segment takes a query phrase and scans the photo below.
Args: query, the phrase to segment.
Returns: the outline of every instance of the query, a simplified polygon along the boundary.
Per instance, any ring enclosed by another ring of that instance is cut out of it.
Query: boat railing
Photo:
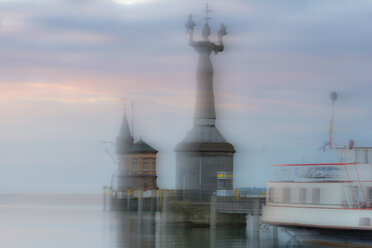
[[[348,163],[313,163],[311,164],[285,164],[271,165],[276,168],[275,171],[276,180],[279,181],[343,181],[372,181],[372,164]]]

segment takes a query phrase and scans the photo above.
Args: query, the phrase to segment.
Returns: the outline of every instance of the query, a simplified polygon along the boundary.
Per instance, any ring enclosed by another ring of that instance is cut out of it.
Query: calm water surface
[[[294,246],[286,232],[279,231],[279,241],[274,243],[272,231],[269,227],[261,227],[259,239],[255,238],[252,231],[252,224],[249,218],[247,228],[218,228],[214,232],[207,228],[194,228],[182,226],[165,226],[156,222],[149,214],[145,213],[142,225],[138,224],[136,213],[116,212],[104,212],[99,206],[95,207],[85,206],[80,207],[74,206],[61,206],[9,205],[0,207],[0,247],[13,248],[88,248],[99,248],[150,247],[190,247],[194,248],[203,247],[307,247],[303,246]]]

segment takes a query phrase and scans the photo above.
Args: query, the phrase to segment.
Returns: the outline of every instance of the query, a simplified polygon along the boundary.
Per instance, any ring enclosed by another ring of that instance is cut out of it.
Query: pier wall
[[[204,203],[185,201],[171,201],[168,203],[168,207],[167,218],[167,224],[183,224],[197,226],[210,226],[211,220],[211,203]],[[247,213],[218,213],[216,212],[214,216],[216,225],[234,225],[245,226]]]
[[[110,195],[109,204],[111,211],[138,211],[139,213],[144,211],[159,212],[161,216],[161,222],[168,224],[177,224],[199,226],[209,226],[213,229],[217,225],[237,225],[242,226],[247,224],[246,219],[247,215],[253,215],[258,222],[262,206],[265,201],[264,195],[250,196],[239,194],[227,197],[219,197],[201,192],[187,191],[180,191],[160,190],[162,191],[132,193],[131,195],[123,195],[119,198],[114,194]]]

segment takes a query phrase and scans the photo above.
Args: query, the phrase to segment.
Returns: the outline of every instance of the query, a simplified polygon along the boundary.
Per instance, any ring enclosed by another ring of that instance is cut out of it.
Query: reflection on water
[[[216,231],[208,228],[196,228],[181,226],[165,226],[157,222],[152,214],[144,213],[142,224],[138,223],[136,213],[116,212],[103,212],[99,207],[37,206],[19,206],[0,206],[0,247],[15,248],[48,248],[69,247],[74,248],[87,247],[91,248],[100,247],[120,248],[131,247],[157,247],[161,248],[170,247],[190,247],[194,248],[203,247],[294,247],[289,235],[282,231],[278,231],[278,239],[275,239],[271,227],[262,227],[258,237],[251,230],[253,225],[249,218],[247,228],[239,228],[217,227]]]

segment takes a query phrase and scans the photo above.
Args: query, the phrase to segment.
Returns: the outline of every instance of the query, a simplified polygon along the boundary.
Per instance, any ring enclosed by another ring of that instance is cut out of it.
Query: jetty
[[[234,190],[226,191],[219,191],[215,194],[210,195],[210,192],[193,191],[173,190],[151,190],[147,191],[137,190],[139,191],[115,192],[111,189],[108,194],[104,193],[104,206],[109,206],[109,211],[137,211],[140,218],[142,217],[142,212],[146,211],[154,214],[158,213],[160,217],[161,222],[165,224],[177,224],[199,226],[214,228],[218,225],[233,225],[246,226],[246,219],[248,215],[254,216],[255,222],[255,228],[258,228],[262,207],[266,199],[266,193],[253,194],[247,191]]]

